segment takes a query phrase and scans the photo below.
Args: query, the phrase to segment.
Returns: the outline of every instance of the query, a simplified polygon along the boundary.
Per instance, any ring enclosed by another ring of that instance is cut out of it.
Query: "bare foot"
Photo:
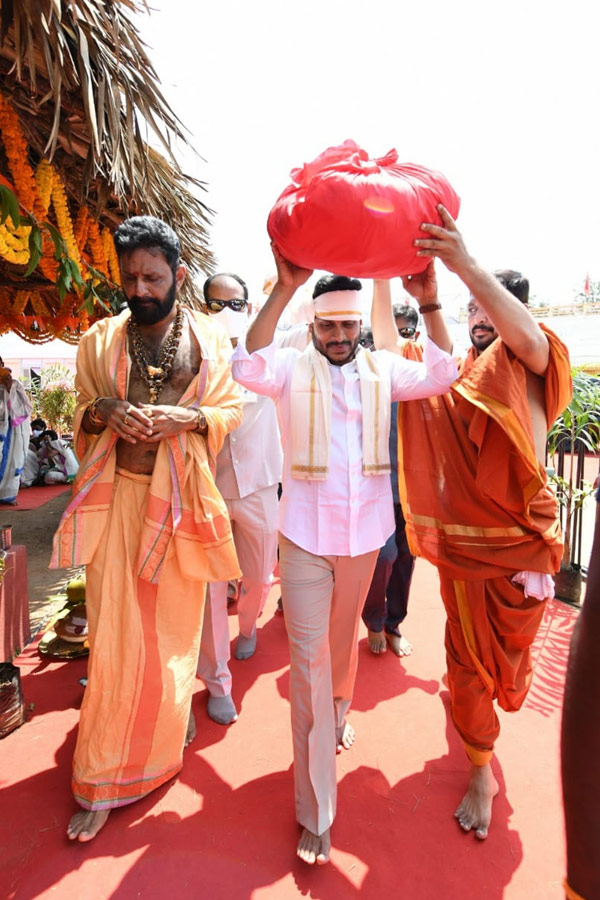
[[[371,652],[377,655],[386,652],[387,646],[385,636],[383,632],[375,632],[368,629],[368,642]]]
[[[499,790],[498,784],[492,773],[491,766],[489,762],[485,765],[481,766],[472,765],[469,785],[466,793],[454,814],[463,830],[468,831],[474,828],[476,837],[481,840],[487,838],[492,812],[492,803]]]
[[[330,853],[330,833],[329,829],[319,836],[312,833],[308,829],[304,828],[298,843],[297,850],[297,856],[309,865],[317,864],[322,865],[329,861]]]
[[[197,732],[195,718],[191,709],[189,717],[187,730],[184,745],[185,748],[193,741],[196,736]]]
[[[394,634],[390,634],[386,632],[385,637],[395,655],[399,657],[403,657],[411,655],[413,647],[403,636],[399,636]]]
[[[110,810],[101,810],[95,811],[81,810],[72,817],[67,828],[67,836],[72,840],[77,840],[83,842],[92,840],[97,834],[106,822],[108,818]]]
[[[349,749],[355,741],[355,732],[351,725],[346,721],[344,721],[341,727],[336,729],[336,752],[337,754],[341,753],[343,749]]]

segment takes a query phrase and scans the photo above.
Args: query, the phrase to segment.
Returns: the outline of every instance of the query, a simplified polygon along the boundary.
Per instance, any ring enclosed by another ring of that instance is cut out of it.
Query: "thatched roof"
[[[50,160],[62,176],[73,216],[84,203],[94,218],[113,229],[127,214],[148,213],[167,220],[178,234],[192,278],[213,269],[213,261],[207,238],[210,211],[199,197],[206,185],[182,173],[172,154],[173,143],[186,140],[185,130],[161,93],[157,75],[130,16],[148,9],[144,0],[0,0],[0,89],[16,111],[28,145],[33,168],[42,157]],[[153,134],[153,143],[161,142],[163,155],[150,147],[146,138]],[[0,149],[0,174],[7,175],[6,161]]]

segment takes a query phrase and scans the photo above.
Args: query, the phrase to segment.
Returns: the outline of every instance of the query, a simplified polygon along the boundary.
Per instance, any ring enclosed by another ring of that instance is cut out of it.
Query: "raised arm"
[[[518,300],[490,273],[483,269],[469,253],[452,217],[441,203],[438,208],[444,227],[424,223],[421,228],[430,236],[415,240],[419,256],[436,257],[442,260],[448,269],[458,275],[481,307],[504,342],[529,370],[541,376],[546,371],[549,359],[549,347],[547,339],[525,305]]]
[[[248,353],[252,353],[265,347],[272,343],[277,324],[286,306],[290,301],[298,287],[305,283],[312,274],[311,270],[298,267],[283,258],[273,243],[272,248],[277,268],[277,280],[272,292],[248,331],[246,339],[246,349]]]
[[[392,308],[390,280],[375,279],[373,283],[373,297],[371,315],[371,321],[374,345],[377,350],[382,349],[400,353],[400,341],[393,314]]]
[[[452,341],[445,323],[438,297],[437,282],[433,260],[432,259],[426,270],[418,275],[410,276],[402,278],[404,288],[417,302],[424,321],[427,334],[431,340],[448,353],[452,353]],[[375,279],[374,284],[373,304],[371,318],[376,349],[386,349],[400,354],[403,342],[399,337],[392,311],[390,281]]]

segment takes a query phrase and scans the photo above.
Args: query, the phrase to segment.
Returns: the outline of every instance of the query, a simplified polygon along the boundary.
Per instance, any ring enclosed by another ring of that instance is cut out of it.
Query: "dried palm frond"
[[[98,217],[114,225],[126,215],[134,212],[154,214],[168,221],[179,235],[192,275],[212,270],[213,262],[206,234],[211,212],[198,195],[206,189],[204,183],[183,174],[174,157],[173,148],[177,141],[188,143],[184,128],[163,97],[156,72],[130,16],[149,10],[145,0],[0,0],[0,74],[3,92],[9,95],[17,111],[31,149],[35,157],[48,156],[62,172],[69,196],[77,205],[85,201]],[[162,146],[165,156],[150,148],[145,136],[151,132]]]

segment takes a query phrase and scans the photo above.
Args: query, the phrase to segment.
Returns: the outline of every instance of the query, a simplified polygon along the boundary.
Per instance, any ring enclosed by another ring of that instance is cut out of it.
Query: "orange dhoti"
[[[526,696],[531,677],[531,647],[544,612],[545,582],[538,597],[526,597],[522,586],[512,583],[513,576],[545,578],[559,569],[562,547],[556,500],[545,471],[537,459],[527,391],[527,372],[515,355],[498,339],[479,356],[471,349],[450,392],[443,396],[399,405],[399,486],[411,553],[428,558],[439,570],[442,596],[447,612],[446,645],[453,720],[474,765],[487,764],[500,728],[493,704],[495,699],[504,710],[519,710]],[[571,386],[567,348],[544,326],[551,354],[545,378],[545,406],[548,428],[569,401]]]
[[[134,801],[166,781],[180,770],[200,641],[206,583],[241,577],[226,506],[214,483],[214,463],[226,434],[241,422],[240,389],[232,382],[228,362],[230,343],[223,329],[215,329],[207,317],[184,310],[203,357],[200,368],[179,400],[179,406],[202,410],[208,423],[208,435],[183,431],[159,441],[151,476],[140,475],[117,468],[117,434],[107,427],[97,436],[83,431],[82,424],[88,406],[97,397],[127,398],[130,362],[127,350],[128,312],[99,321],[82,337],[78,352],[76,384],[79,397],[74,421],[74,439],[81,462],[71,498],[55,536],[51,567],[87,566],[86,601],[89,623],[90,665],[74,762],[73,787],[77,801],[88,810],[108,809]]]
[[[104,533],[94,557],[86,571],[86,602],[89,623],[90,661],[73,766],[73,790],[76,800],[88,810],[110,809],[135,801],[168,780],[180,770],[195,677],[206,585],[183,577],[174,552],[167,554],[159,585],[138,579],[135,569],[151,477],[117,470],[111,507]]]
[[[476,766],[488,763],[500,729],[493,701],[506,711],[516,711],[523,705],[532,677],[531,647],[544,614],[544,603],[532,597],[525,597],[522,586],[513,584],[508,576],[478,581],[457,581],[440,573],[441,593],[447,615],[445,640],[452,718],[470,759]]]

